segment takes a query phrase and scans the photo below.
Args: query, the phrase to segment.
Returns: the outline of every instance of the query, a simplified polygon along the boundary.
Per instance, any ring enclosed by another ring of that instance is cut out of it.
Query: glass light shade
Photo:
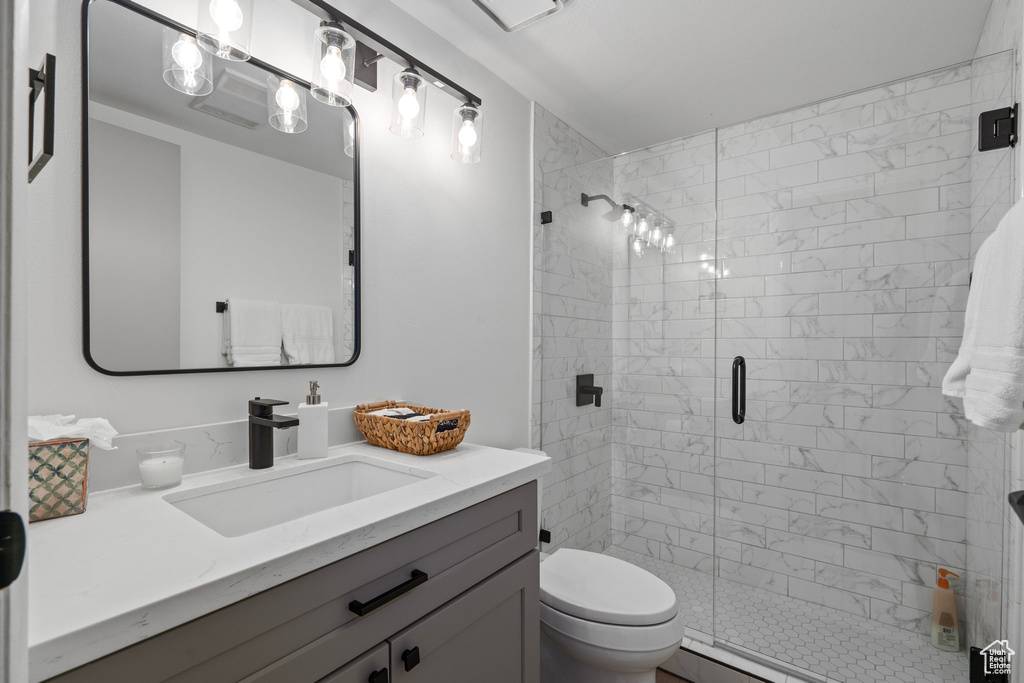
[[[267,77],[267,87],[269,119],[270,124],[277,130],[287,133],[300,133],[306,130],[307,126],[306,90],[301,86],[287,79],[280,79],[270,73]]]
[[[205,51],[224,59],[234,61],[246,61],[251,57],[250,45],[254,0],[199,0],[199,9],[197,42]]]
[[[354,86],[356,41],[338,26],[329,24],[321,26],[314,32],[313,61],[313,69],[310,92],[316,100],[332,106],[349,106],[352,102],[352,94]]]
[[[620,227],[627,232],[631,232],[634,221],[634,212],[624,206],[619,223]]]
[[[475,106],[470,104],[465,104],[456,108],[453,115],[451,158],[457,162],[469,164],[479,162],[481,157],[483,113]]]
[[[422,136],[424,131],[425,105],[426,92],[425,81],[423,77],[411,70],[405,70],[395,76],[393,87],[392,113],[390,131],[398,136],[406,138],[418,138]]]
[[[672,232],[668,232],[665,236],[661,247],[663,252],[670,253],[674,253],[676,243],[674,234]]]
[[[195,39],[190,35],[165,27],[163,31],[163,77],[165,82],[174,89],[185,94],[196,96],[206,95],[212,92],[212,58],[199,48]]]
[[[646,239],[648,233],[651,227],[651,218],[649,214],[645,213],[641,213],[637,218],[635,222],[634,234],[641,239]]]
[[[642,239],[636,236],[635,236],[631,238],[632,240],[632,248],[633,254],[637,257],[642,257],[644,254],[644,243]]]

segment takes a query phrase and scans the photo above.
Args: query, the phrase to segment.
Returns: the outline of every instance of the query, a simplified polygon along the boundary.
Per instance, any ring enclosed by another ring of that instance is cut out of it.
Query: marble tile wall
[[[552,542],[545,550],[566,547],[601,551],[608,545],[610,524],[611,428],[610,390],[601,408],[575,406],[575,375],[593,372],[596,384],[611,389],[611,233],[596,207],[586,209],[580,205],[580,193],[597,194],[611,192],[612,164],[603,151],[542,107],[535,105],[535,150],[533,446],[542,449],[553,459],[553,472],[543,481],[541,525],[552,532]],[[553,210],[554,222],[540,225],[541,211]]]
[[[960,343],[972,241],[972,67],[964,65],[716,131],[615,158],[615,191],[638,196],[676,221],[679,251],[670,257],[649,253],[638,259],[616,250],[614,281],[614,438],[612,540],[615,545],[721,576],[914,631],[927,631],[937,566],[964,573],[966,563],[967,435],[959,404],[941,396],[940,382]],[[731,421],[729,375],[734,355],[747,357],[747,420],[740,426]]]

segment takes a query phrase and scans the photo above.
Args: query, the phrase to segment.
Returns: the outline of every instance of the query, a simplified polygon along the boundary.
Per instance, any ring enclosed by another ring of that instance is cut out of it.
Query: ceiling
[[[524,94],[567,122],[611,154],[634,149],[715,127],[723,126],[972,59],[992,0],[571,0],[562,11],[514,33],[506,33],[470,0],[391,0],[395,4],[437,32]]]

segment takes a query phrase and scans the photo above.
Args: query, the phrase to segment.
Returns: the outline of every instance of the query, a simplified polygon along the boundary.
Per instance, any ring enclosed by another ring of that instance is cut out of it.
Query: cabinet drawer
[[[391,681],[398,683],[533,683],[539,679],[539,600],[537,578],[539,571],[539,554],[535,551],[510,566],[391,638]]]
[[[256,673],[244,679],[241,683],[268,683],[272,681],[315,681],[316,671],[312,664],[321,653],[317,651],[328,644],[319,642],[328,638],[321,639]],[[379,645],[319,680],[318,683],[368,683],[375,674],[375,683],[388,683],[389,648],[386,642]]]
[[[334,632],[334,647],[324,648],[314,676],[308,679],[291,678],[288,683],[320,679],[535,548],[537,535],[536,481],[517,488],[246,599],[49,680],[64,683],[143,683],[161,681],[208,683],[240,680]],[[359,617],[349,609],[352,602],[368,603],[411,578],[414,570],[427,574],[426,582]]]

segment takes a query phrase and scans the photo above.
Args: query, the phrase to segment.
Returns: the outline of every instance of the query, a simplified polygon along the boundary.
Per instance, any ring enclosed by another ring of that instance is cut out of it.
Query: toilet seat
[[[677,612],[673,617],[663,623],[643,626],[626,626],[589,621],[559,611],[541,601],[540,606],[540,620],[543,628],[554,631],[573,640],[604,650],[635,653],[656,651],[679,646],[685,634],[685,625],[682,613]]]
[[[542,603],[565,615],[600,624],[633,627],[649,626],[664,623],[676,616],[678,609],[676,594],[665,582],[643,569],[623,560],[614,557],[581,550],[559,549],[541,562],[540,577],[540,598]]]

